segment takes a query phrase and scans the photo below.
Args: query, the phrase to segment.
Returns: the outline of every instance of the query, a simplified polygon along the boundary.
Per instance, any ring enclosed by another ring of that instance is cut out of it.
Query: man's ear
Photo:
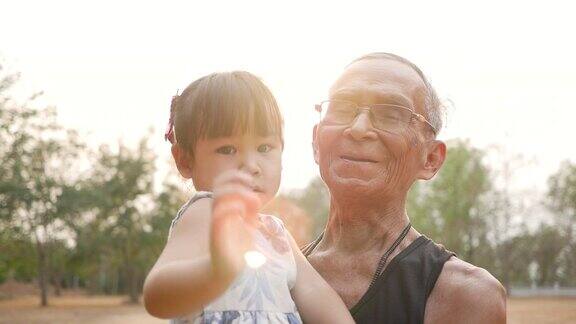
[[[314,160],[315,160],[316,164],[319,164],[318,153],[317,133],[317,129],[318,125],[316,124],[313,129],[313,139],[312,144]]]
[[[189,179],[192,177],[192,170],[191,163],[189,159],[189,154],[185,151],[177,144],[173,144],[171,148],[172,155],[176,164],[177,168],[179,172],[184,178]]]
[[[425,144],[425,148],[426,152],[425,159],[422,169],[418,173],[418,179],[428,180],[432,179],[439,170],[443,164],[445,160],[446,156],[446,147],[445,143],[439,140],[433,140]]]

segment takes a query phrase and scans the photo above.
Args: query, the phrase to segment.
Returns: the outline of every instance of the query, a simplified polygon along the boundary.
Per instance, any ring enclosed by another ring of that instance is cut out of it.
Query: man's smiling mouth
[[[344,155],[340,158],[346,161],[355,162],[374,163],[378,162],[376,161],[371,159],[359,157],[357,157],[349,155]]]

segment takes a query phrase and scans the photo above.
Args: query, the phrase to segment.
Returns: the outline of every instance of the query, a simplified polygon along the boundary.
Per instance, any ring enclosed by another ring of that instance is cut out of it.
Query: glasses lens
[[[353,121],[356,115],[356,106],[354,103],[343,101],[326,101],[322,103],[321,110],[321,120],[324,122],[338,124],[347,124]]]
[[[373,126],[379,129],[396,133],[400,133],[409,124],[412,114],[412,112],[408,109],[403,108],[389,105],[374,105],[371,110],[373,119]]]

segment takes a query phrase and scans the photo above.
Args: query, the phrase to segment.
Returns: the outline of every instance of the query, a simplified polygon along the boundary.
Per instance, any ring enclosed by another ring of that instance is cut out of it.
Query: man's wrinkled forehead
[[[408,66],[400,62],[388,59],[368,59],[355,62],[349,65],[340,77],[330,89],[330,99],[344,99],[358,101],[359,104],[380,102],[415,107],[423,99],[421,95],[426,93],[426,88],[424,83],[418,74]]]

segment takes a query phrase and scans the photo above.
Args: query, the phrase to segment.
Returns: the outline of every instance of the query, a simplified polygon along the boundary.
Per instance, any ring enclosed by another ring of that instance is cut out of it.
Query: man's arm
[[[484,269],[474,266],[453,256],[449,261],[446,262],[426,304],[425,319],[425,324],[433,324],[442,323],[446,324],[455,323],[486,324],[493,324],[506,323],[506,292],[500,282]]]

